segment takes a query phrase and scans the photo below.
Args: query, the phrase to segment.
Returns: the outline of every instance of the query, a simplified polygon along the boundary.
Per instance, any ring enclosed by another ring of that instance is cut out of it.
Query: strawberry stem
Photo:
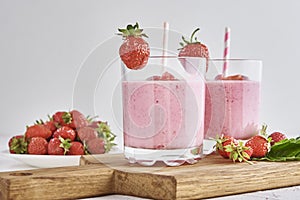
[[[195,34],[196,34],[196,32],[200,30],[200,28],[196,28],[198,29],[195,29],[191,36],[190,41],[190,43],[193,43],[193,39]],[[197,38],[195,38],[196,43],[197,42]]]

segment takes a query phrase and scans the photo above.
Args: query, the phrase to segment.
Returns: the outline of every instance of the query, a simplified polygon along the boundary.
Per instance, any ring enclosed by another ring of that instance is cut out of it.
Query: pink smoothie
[[[205,87],[203,81],[188,81],[173,80],[169,81],[123,81],[123,119],[124,141],[125,146],[134,148],[153,149],[180,149],[201,146],[203,141],[204,119],[204,104],[203,99],[205,94],[204,91]]]
[[[205,138],[215,138],[217,134],[219,135],[223,134],[232,136],[238,139],[247,139],[258,133],[259,125],[260,88],[260,83],[256,81],[244,80],[226,80],[222,81],[219,80],[215,81],[206,81],[205,116]]]

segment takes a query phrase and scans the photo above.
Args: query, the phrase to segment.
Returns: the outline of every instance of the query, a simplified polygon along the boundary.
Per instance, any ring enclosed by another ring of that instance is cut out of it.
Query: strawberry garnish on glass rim
[[[126,29],[118,29],[119,33],[117,34],[122,36],[124,40],[123,44],[120,46],[119,50],[119,54],[121,58],[121,59],[126,66],[127,68],[137,70],[137,69],[141,69],[146,66],[150,53],[149,45],[148,44],[142,37],[147,37],[147,35],[143,33],[143,29],[140,29],[138,23],[134,24],[136,25],[130,25],[132,24],[127,25]]]
[[[200,29],[201,28],[197,28],[192,34],[189,40],[186,40],[184,36],[182,36],[182,40],[184,41],[179,43],[182,47],[177,50],[180,50],[179,55],[179,57],[200,57],[209,58],[209,52],[207,46],[202,43],[199,41],[198,40],[196,36],[195,38],[196,31],[197,33]]]

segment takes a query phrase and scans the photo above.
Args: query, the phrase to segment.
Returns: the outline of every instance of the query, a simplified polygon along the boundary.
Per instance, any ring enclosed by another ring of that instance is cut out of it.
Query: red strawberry
[[[272,147],[275,143],[276,143],[287,138],[285,135],[285,134],[278,132],[274,132],[267,137],[270,138],[271,138],[271,143],[270,143]]]
[[[57,127],[56,122],[55,122],[51,120],[50,121],[46,121],[43,125],[47,128],[53,133],[57,130]]]
[[[32,137],[29,142],[28,147],[28,153],[31,154],[39,155],[43,155],[47,154],[48,143],[45,138],[41,137]]]
[[[56,122],[48,115],[49,120],[45,122],[44,121],[40,119],[41,120],[36,120],[36,123],[34,124],[40,124],[44,126],[49,129],[52,133],[54,133],[58,127],[58,123]]]
[[[68,152],[67,150],[67,155],[84,155],[84,147],[82,143],[80,142],[74,141],[70,143],[72,144],[71,145],[70,147]]]
[[[230,153],[229,158],[235,162],[237,161],[242,162],[244,161],[250,164],[253,164],[249,161],[247,161],[251,158],[253,151],[253,149],[251,147],[245,146],[243,142],[241,141],[237,143],[239,144],[230,143],[232,144],[225,146],[225,151]]]
[[[72,110],[71,112],[70,110],[70,114],[72,119],[70,120],[71,122],[69,125],[71,128],[76,129],[83,127],[85,127],[89,125],[89,123],[86,117],[80,112],[76,110]]]
[[[97,130],[91,127],[84,127],[79,129],[77,134],[80,140],[83,141],[87,141],[97,138],[98,132],[97,134]]]
[[[261,158],[259,157],[264,157],[268,152],[269,148],[269,144],[268,140],[264,137],[260,135],[255,135],[257,136],[253,136],[250,140],[247,141],[245,145],[248,147],[250,147],[254,150],[253,151],[252,157]]]
[[[71,128],[67,126],[63,126],[59,128],[53,133],[53,138],[57,138],[62,137],[64,139],[71,139],[69,140],[74,141],[76,137],[76,132]]]
[[[142,68],[147,64],[150,53],[149,45],[148,44],[142,37],[142,36],[147,37],[144,33],[142,33],[143,29],[139,29],[139,26],[137,22],[133,27],[130,23],[126,29],[118,29],[121,33],[117,34],[123,36],[124,40],[123,44],[120,46],[119,50],[119,54],[123,62],[127,67],[127,68],[136,70]]]
[[[83,114],[76,110],[73,110],[69,112],[64,112],[60,111],[55,113],[52,118],[56,122],[60,125],[63,126],[68,126],[74,129],[80,128],[83,127],[88,126],[88,121],[86,118]]]
[[[209,53],[208,49],[205,45],[198,41],[196,37],[194,39],[195,33],[201,29],[197,28],[192,34],[190,39],[189,41],[187,40],[182,36],[183,42],[182,42],[179,44],[183,47],[180,49],[179,56],[180,57],[200,57],[209,58]]]
[[[27,153],[27,146],[28,144],[25,139],[24,135],[16,135],[18,136],[14,136],[11,138],[10,139],[8,143],[10,153],[15,154],[23,154]]]
[[[66,139],[66,140],[61,137],[57,138],[53,138],[49,141],[48,146],[48,154],[51,155],[64,155],[69,151],[71,144],[69,139]]]
[[[216,139],[216,149],[220,155],[224,157],[225,158],[229,158],[231,153],[226,151],[226,146],[231,146],[231,144],[237,145],[238,143],[234,138],[226,135],[222,135],[221,137]]]
[[[101,154],[105,153],[105,141],[101,138],[97,138],[87,141],[87,149],[90,154]]]
[[[59,125],[63,126],[71,122],[68,121],[70,117],[68,113],[68,112],[63,111],[59,111],[57,112],[54,114],[53,114],[52,118],[54,122],[55,122]]]
[[[43,125],[39,124],[34,124],[36,125],[29,126],[26,131],[25,134],[25,138],[28,139],[35,137],[41,137],[47,139],[51,137],[52,133],[50,130]]]

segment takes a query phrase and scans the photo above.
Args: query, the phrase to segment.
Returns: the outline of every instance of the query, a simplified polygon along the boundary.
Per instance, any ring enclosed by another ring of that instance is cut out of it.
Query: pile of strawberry
[[[243,141],[239,141],[233,137],[224,135],[216,139],[216,150],[222,157],[231,159],[234,162],[238,161],[241,162],[245,161],[252,164],[249,160],[253,158],[261,158],[266,156],[269,151],[271,146],[272,146],[276,143],[286,139],[286,136],[282,133],[278,132],[274,132],[268,136],[267,136],[266,132],[267,126],[264,125],[261,130],[260,134],[254,136],[244,143]]]
[[[76,110],[69,111],[71,112],[63,111],[57,111],[52,117],[48,116],[48,120],[44,122],[43,120],[37,120],[35,124],[27,126],[25,134],[14,136],[10,139],[8,144],[10,153],[15,154],[24,154],[47,155],[74,155],[97,154],[102,154],[110,151],[115,144],[114,142],[115,136],[111,131],[107,123],[107,122],[98,121],[94,118],[86,117],[80,112]]]

